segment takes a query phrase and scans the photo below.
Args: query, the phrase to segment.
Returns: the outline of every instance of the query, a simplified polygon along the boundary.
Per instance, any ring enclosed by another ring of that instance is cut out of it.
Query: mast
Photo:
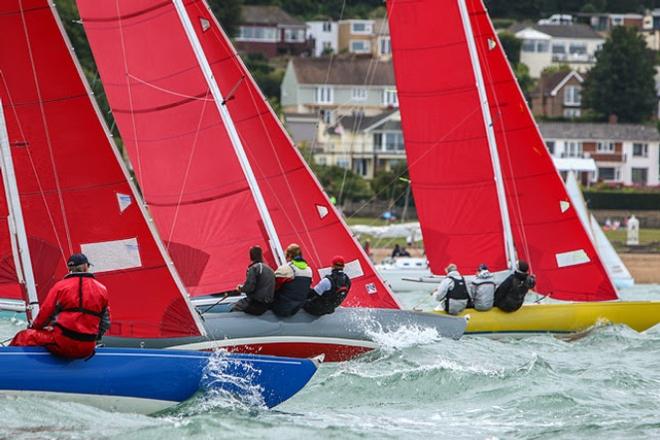
[[[16,234],[16,247],[12,246],[13,250],[18,252],[18,259],[21,267],[17,267],[17,272],[22,273],[22,279],[27,293],[28,303],[28,319],[33,319],[39,313],[39,306],[38,299],[30,255],[20,199],[13,162],[6,123],[2,106],[2,101],[0,98],[0,163],[9,213],[10,227],[10,233]]]
[[[459,9],[469,51],[472,66],[474,73],[484,121],[494,175],[499,206],[504,230],[505,250],[510,270],[516,269],[516,255],[506,195],[498,152],[496,139],[493,128],[493,122],[482,73],[481,64],[478,55],[473,32],[466,4],[466,0],[458,0]]]
[[[215,104],[228,133],[231,142],[249,186],[259,213],[269,237],[271,249],[278,265],[284,263],[285,259],[284,252],[259,186],[232,118],[228,110],[224,104],[225,100],[216,82],[211,68],[185,8],[182,0],[173,0],[174,5],[207,83],[213,96]]]

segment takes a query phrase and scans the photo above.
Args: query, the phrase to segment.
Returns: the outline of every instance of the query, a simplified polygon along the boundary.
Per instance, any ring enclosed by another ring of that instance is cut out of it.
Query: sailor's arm
[[[31,328],[38,329],[42,329],[48,325],[55,314],[57,305],[58,293],[59,289],[57,285],[51,288],[47,295],[45,300],[40,304],[40,309],[38,314],[31,324]]]
[[[332,288],[332,285],[329,279],[324,277],[316,286],[314,286],[313,290],[317,295],[321,296]]]

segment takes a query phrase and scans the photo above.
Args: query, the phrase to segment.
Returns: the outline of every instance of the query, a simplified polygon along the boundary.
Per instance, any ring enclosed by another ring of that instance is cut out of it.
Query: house
[[[386,60],[391,57],[391,44],[388,20],[384,19],[368,20],[341,20],[338,24],[338,48],[339,52],[345,52],[358,55],[369,55]]]
[[[334,165],[349,169],[367,179],[371,179],[379,171],[390,171],[398,164],[405,161],[405,150],[399,110],[390,110],[371,116],[366,116],[359,114],[340,116],[334,124],[319,124],[315,148],[314,160],[321,165]]]
[[[268,58],[280,55],[288,54],[293,55],[310,54],[314,43],[307,38],[307,24],[291,16],[277,6],[242,6],[242,22],[235,40],[237,50],[247,53],[259,53]]]
[[[535,89],[531,93],[531,105],[534,116],[550,118],[575,118],[581,116],[581,100],[582,84],[584,81],[583,76],[572,70],[542,74]]]
[[[285,113],[302,113],[318,115],[328,124],[334,124],[338,116],[349,116],[357,113],[372,116],[387,110],[398,107],[398,99],[396,94],[394,73],[391,61],[381,61],[373,58],[355,57],[335,57],[331,58],[292,58],[289,62],[281,86],[281,104]]]
[[[338,52],[338,23],[333,21],[326,20],[324,21],[306,21],[308,36],[314,43],[312,55],[318,57],[329,54]]]
[[[617,184],[643,186],[660,186],[659,170],[660,166],[660,134],[654,125],[606,123],[542,122],[538,125],[551,156],[558,158],[591,158],[596,162],[597,170],[593,180]]]
[[[529,67],[530,75],[535,78],[539,78],[543,69],[552,65],[568,64],[574,71],[585,72],[595,64],[595,53],[606,40],[588,25],[576,23],[572,24],[541,24],[518,23],[509,28],[522,42],[520,61]]]
[[[589,25],[593,29],[598,32],[609,33],[613,27],[624,26],[633,27],[642,30],[649,19],[645,19],[645,15],[632,13],[618,14],[604,12],[602,13],[580,13],[576,14],[579,21]]]

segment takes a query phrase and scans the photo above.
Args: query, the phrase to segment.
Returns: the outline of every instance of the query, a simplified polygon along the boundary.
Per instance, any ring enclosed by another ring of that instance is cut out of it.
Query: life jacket
[[[525,297],[529,290],[529,289],[534,287],[535,281],[532,275],[523,274],[518,272],[516,272],[510,276],[510,279],[505,280],[496,292],[495,296],[496,298],[495,305],[503,311],[512,312],[516,311],[522,307]]]
[[[276,292],[272,307],[274,313],[281,316],[290,316],[296,313],[302,306],[308,298],[312,280],[312,269],[303,261],[292,261],[288,263],[293,272],[293,278],[282,285]]]
[[[445,302],[445,311],[452,314],[456,314],[466,308],[471,300],[465,280],[463,277],[457,278],[449,276],[447,277],[453,280],[453,287],[447,291]],[[461,310],[457,310],[452,303],[457,303],[461,304]]]
[[[70,273],[53,288],[58,288],[58,294],[53,326],[59,330],[63,336],[77,341],[86,342],[96,341],[100,326],[108,305],[107,289],[102,284],[95,280],[92,273]]]
[[[304,308],[308,313],[318,316],[333,313],[338,306],[344,301],[347,296],[351,286],[350,278],[341,270],[334,269],[330,274],[325,277],[331,282],[331,289],[323,293],[322,295],[312,294],[311,298],[305,303]]]

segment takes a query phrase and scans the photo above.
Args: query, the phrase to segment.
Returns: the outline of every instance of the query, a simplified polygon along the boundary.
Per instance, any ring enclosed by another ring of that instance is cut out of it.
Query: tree
[[[653,53],[646,47],[644,39],[638,34],[636,29],[625,27],[617,27],[612,30],[611,35],[600,50],[596,53],[597,63],[590,71],[584,83],[583,96],[583,102],[584,106],[593,110],[600,119],[605,119],[612,114],[616,114],[620,122],[640,122],[652,116],[655,110],[657,101],[654,78],[655,72]]]
[[[362,177],[351,171],[337,166],[330,166],[316,165],[312,168],[328,195],[336,197],[340,205],[345,200],[357,201],[364,200],[368,200],[373,194],[370,186]]]
[[[409,178],[407,166],[406,162],[401,162],[388,171],[378,171],[371,182],[371,186],[375,194],[378,199],[392,202],[401,205],[404,203],[404,199],[409,183]]]
[[[521,49],[522,41],[516,37],[513,33],[507,31],[503,31],[498,34],[499,39],[503,49],[511,65],[514,66],[520,61],[520,53]]]
[[[241,8],[244,0],[208,0],[209,5],[226,33],[230,37],[234,37],[236,34],[241,21]]]

